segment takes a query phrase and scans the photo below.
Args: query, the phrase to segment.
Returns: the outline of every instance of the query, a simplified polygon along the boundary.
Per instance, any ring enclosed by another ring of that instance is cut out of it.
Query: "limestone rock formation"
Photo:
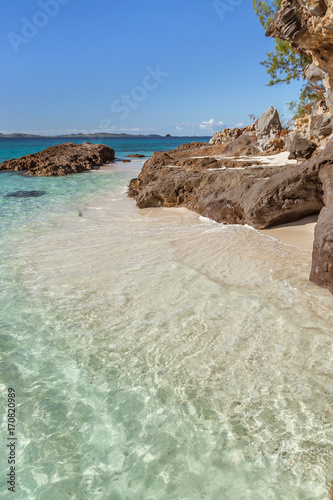
[[[253,132],[255,129],[255,124],[252,124],[248,126],[243,128],[234,127],[236,128],[227,128],[221,131],[215,133],[213,136],[210,140],[209,144],[225,144],[239,137],[244,133],[249,132]]]
[[[78,145],[71,143],[66,143],[50,147],[38,153],[28,155],[22,158],[5,161],[0,164],[0,170],[15,171],[22,171],[27,174],[34,176],[61,176],[86,171],[102,165],[113,160],[115,155],[114,150],[104,145],[85,143]]]
[[[313,62],[307,69],[305,73],[306,77],[314,81],[322,80],[326,90],[325,96],[326,102],[318,103],[308,118],[308,122],[303,124],[304,131],[308,134],[307,138],[313,139],[323,146],[329,139],[333,131],[332,120],[333,98],[333,6],[330,0],[283,0],[280,8],[270,25],[266,33],[269,36],[289,41],[292,48],[299,53],[304,53],[311,56]],[[315,157],[313,168],[320,171],[319,178],[322,184],[323,194],[323,201],[326,205],[320,213],[315,232],[312,267],[310,279],[314,282],[329,289],[333,293],[333,161],[333,143],[331,138],[325,150]]]
[[[274,38],[278,38],[289,41],[294,50],[308,54],[312,57],[314,65],[321,70],[325,74],[324,83],[327,89],[332,87],[333,79],[333,61],[332,57],[333,37],[333,13],[331,3],[326,0],[283,0],[280,8],[270,25],[266,34]]]
[[[288,149],[290,152],[289,159],[297,159],[302,158],[309,159],[317,148],[317,144],[307,139],[303,136],[298,133],[292,135],[293,136],[289,144]]]
[[[271,107],[262,114],[259,119],[255,127],[256,131],[256,135],[260,146],[263,150],[268,148],[270,142],[282,129],[278,112],[272,105]]]

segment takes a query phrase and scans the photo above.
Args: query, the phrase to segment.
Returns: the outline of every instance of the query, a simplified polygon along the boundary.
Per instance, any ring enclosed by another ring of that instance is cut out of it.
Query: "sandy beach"
[[[274,238],[285,244],[292,245],[303,250],[313,251],[314,232],[318,216],[313,214],[313,216],[309,216],[298,221],[281,225],[263,230],[260,230],[260,233]]]

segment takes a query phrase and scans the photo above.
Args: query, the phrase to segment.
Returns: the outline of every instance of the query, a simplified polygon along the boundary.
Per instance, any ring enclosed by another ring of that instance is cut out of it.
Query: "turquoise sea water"
[[[246,227],[218,225],[184,210],[137,209],[125,193],[129,179],[136,175],[141,163],[118,163],[105,169],[62,178],[32,178],[12,173],[0,173],[0,291],[1,419],[0,498],[96,500],[221,500],[276,500],[328,500],[333,477],[332,417],[332,295],[308,282],[311,253],[285,246]],[[6,403],[8,386],[16,390],[17,483],[15,495],[7,491],[7,424]],[[17,190],[44,190],[47,194],[39,198],[8,198],[4,195]],[[139,150],[128,144],[118,154],[152,151],[146,146]]]
[[[14,158],[18,158],[25,155],[38,152],[50,146],[68,142],[79,144],[83,143],[85,140],[94,144],[101,143],[113,148],[117,157],[121,158],[133,153],[142,154],[150,156],[155,151],[165,151],[177,148],[180,145],[192,141],[209,142],[210,137],[165,137],[151,138],[147,137],[115,138],[96,138],[80,139],[71,137],[67,138],[28,138],[24,139],[12,138],[0,138],[0,162]]]

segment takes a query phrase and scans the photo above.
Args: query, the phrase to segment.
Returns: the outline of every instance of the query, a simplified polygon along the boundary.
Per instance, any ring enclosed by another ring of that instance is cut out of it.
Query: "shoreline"
[[[263,235],[268,236],[277,240],[284,244],[294,246],[302,250],[309,251],[313,251],[314,235],[315,227],[318,219],[318,215],[313,215],[301,219],[297,221],[261,230],[257,230]]]
[[[313,251],[314,233],[315,228],[318,218],[318,214],[305,217],[296,221],[260,230],[256,229],[260,234],[274,239],[285,245],[293,246],[304,251]],[[100,171],[108,172],[121,171],[119,172],[132,171],[138,175],[147,159],[151,158],[148,156],[143,159],[132,159],[130,163],[122,163],[122,159],[117,159],[113,165],[106,165],[100,168]],[[183,208],[190,213],[194,214],[200,218],[200,214],[185,207],[162,207],[170,211],[175,210],[180,213]],[[151,208],[145,210],[153,211],[157,217],[161,208]],[[278,159],[276,154],[275,156],[270,157],[270,161],[275,163]]]

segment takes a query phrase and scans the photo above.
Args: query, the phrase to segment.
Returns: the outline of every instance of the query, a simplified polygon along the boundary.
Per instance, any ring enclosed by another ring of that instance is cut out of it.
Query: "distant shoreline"
[[[153,134],[143,135],[145,134],[138,134],[114,133],[101,133],[85,134],[81,133],[77,134],[65,134],[48,136],[46,135],[39,135],[18,133],[6,134],[0,133],[0,139],[5,138],[21,139],[30,138],[45,138],[49,139],[56,138],[54,139],[65,138],[157,138],[166,139],[183,137],[186,138],[206,138],[211,136],[173,136],[169,134],[165,135]]]

